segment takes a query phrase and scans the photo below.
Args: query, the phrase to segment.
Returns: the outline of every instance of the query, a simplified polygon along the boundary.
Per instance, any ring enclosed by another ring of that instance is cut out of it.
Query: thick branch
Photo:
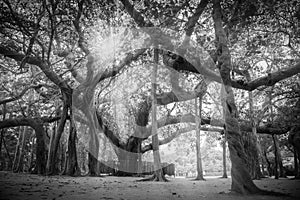
[[[24,88],[26,89],[21,90],[23,91],[21,92],[17,95],[13,97],[2,100],[0,100],[0,105],[3,104],[18,100],[18,99],[22,98],[23,95],[29,90],[33,88],[34,88],[36,89],[41,87],[41,85],[33,85],[35,86],[31,86]]]
[[[175,102],[185,101],[190,100],[196,97],[198,95],[194,92],[189,92],[185,91],[182,89],[179,90],[173,89],[173,91],[160,94],[159,96],[158,94],[157,101],[158,105],[166,105]]]
[[[195,11],[194,15],[191,16],[186,24],[186,30],[185,28],[186,34],[186,36],[191,36],[194,30],[195,25],[206,7],[208,3],[208,0],[201,0],[200,5],[199,3]]]
[[[243,84],[241,89],[247,90],[251,91],[261,86],[271,86],[280,81],[290,77],[299,73],[300,73],[300,62],[288,68],[275,72],[271,73],[270,73],[266,76],[261,77],[253,80],[247,83]],[[241,85],[236,82],[232,82],[232,86],[235,87],[238,85]]]
[[[141,14],[141,13],[137,11],[131,3],[127,0],[120,0],[124,6],[129,15],[132,17],[137,24],[138,26],[143,27],[149,27],[154,25],[151,22],[147,23],[146,22],[144,18]]]
[[[56,73],[52,71],[46,63],[39,59],[40,58],[28,56],[26,59],[26,63],[33,65],[38,66],[49,79],[60,88],[64,91],[66,91],[70,92],[70,88],[65,81],[60,78]],[[25,55],[12,50],[9,48],[2,45],[0,45],[0,54],[1,54],[7,57],[14,59],[15,61],[22,62],[22,61],[25,57]]]
[[[252,91],[256,89],[261,86],[271,86],[280,81],[290,77],[299,73],[300,73],[300,61],[299,63],[276,72],[270,73],[266,76],[261,77],[245,83],[242,83],[236,80],[230,80],[230,84],[235,88],[237,89],[241,89],[249,91]],[[211,70],[206,68],[206,66],[194,66],[186,60],[181,58],[171,61],[165,62],[163,63],[179,72],[182,71],[186,71],[199,74],[200,72],[210,79],[219,83],[222,83],[221,78],[220,76]],[[239,70],[235,69],[236,73],[237,72]],[[238,72],[243,73],[244,72],[240,71]],[[167,56],[169,55],[165,55],[163,56]]]
[[[121,62],[118,66],[116,66],[110,70],[105,71],[100,77],[98,82],[102,81],[107,78],[113,77],[122,70],[125,66],[138,59],[139,56],[143,54],[146,50],[147,49],[140,49],[138,50],[137,50],[133,53],[129,53]]]
[[[159,141],[159,145],[163,145],[168,143],[172,141],[174,139],[180,136],[181,134],[189,132],[195,130],[196,126],[194,125],[188,127],[184,128],[183,128],[177,131],[172,133],[172,134],[165,138]],[[200,130],[204,131],[219,132],[223,131],[223,128],[207,127],[201,127]],[[152,146],[150,143],[142,148],[142,153],[144,153],[150,150],[152,150]]]
[[[73,20],[73,24],[74,26],[76,31],[77,31],[79,39],[78,40],[78,45],[83,52],[87,55],[89,55],[90,52],[85,43],[84,35],[80,26],[80,19],[82,14],[83,8],[83,6],[84,0],[80,0],[82,1],[78,1],[78,9],[76,17],[74,21]]]
[[[51,117],[53,118],[47,117],[42,117],[40,118],[22,118],[8,119],[1,121],[0,122],[0,129],[6,128],[10,128],[20,126],[32,126],[35,122],[46,123],[51,123],[59,120],[61,118],[59,117]]]

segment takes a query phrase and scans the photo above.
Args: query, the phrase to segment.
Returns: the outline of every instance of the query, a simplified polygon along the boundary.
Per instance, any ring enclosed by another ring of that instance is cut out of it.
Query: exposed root
[[[169,182],[170,181],[166,179],[165,176],[162,176],[162,179],[159,179],[155,174],[150,177],[138,180],[136,181],[138,182],[153,181],[165,182]]]
[[[202,177],[196,177],[196,178],[192,180],[196,181],[206,181],[206,179]]]

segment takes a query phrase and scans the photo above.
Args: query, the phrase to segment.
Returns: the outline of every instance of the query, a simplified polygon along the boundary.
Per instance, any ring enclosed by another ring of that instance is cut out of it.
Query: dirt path
[[[289,193],[294,197],[257,196],[244,196],[228,194],[230,187],[231,179],[209,178],[205,181],[192,181],[192,179],[176,178],[170,178],[170,182],[166,183],[150,182],[135,182],[141,178],[119,177],[107,177],[103,178],[95,177],[74,177],[56,176],[48,177],[25,174],[16,174],[9,172],[0,172],[0,199],[9,199],[13,200],[21,199],[23,200],[28,199],[32,200],[37,199],[64,199],[68,200],[85,199],[114,199],[123,200],[146,199],[153,200],[162,199],[166,200],[170,199],[197,200],[201,199],[212,200],[230,199],[251,200],[295,199],[300,198],[300,181],[284,179],[277,180],[271,179],[264,179],[254,182],[261,188],[285,193]]]

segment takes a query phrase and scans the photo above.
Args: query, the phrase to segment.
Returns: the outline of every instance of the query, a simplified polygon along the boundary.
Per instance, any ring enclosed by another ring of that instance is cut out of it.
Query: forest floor
[[[143,199],[156,200],[161,199],[166,200],[171,199],[194,200],[192,199],[215,200],[229,200],[233,199],[248,200],[265,200],[300,199],[300,180],[281,179],[277,180],[269,178],[265,178],[254,182],[262,189],[275,191],[290,194],[290,196],[276,196],[250,195],[244,196],[230,193],[231,178],[223,179],[216,177],[206,177],[206,181],[195,181],[191,178],[167,178],[171,181],[165,183],[157,182],[136,182],[142,178],[105,176],[107,177],[79,177],[53,176],[49,177],[27,174],[19,174],[8,172],[0,172],[0,200],[7,199],[14,200],[21,199],[23,200],[28,199],[32,200],[39,199],[64,199],[69,200],[84,199],[107,199],[128,200]]]

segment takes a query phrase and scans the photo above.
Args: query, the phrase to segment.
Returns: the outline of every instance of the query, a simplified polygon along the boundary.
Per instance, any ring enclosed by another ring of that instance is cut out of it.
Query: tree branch
[[[40,68],[47,77],[48,78],[55,84],[64,91],[67,91],[69,94],[71,91],[71,89],[65,81],[59,77],[56,73],[51,70],[47,64],[38,58],[36,57],[28,56],[26,59],[26,63],[37,66]],[[25,55],[12,50],[8,47],[1,45],[0,46],[0,54],[5,55],[3,56],[8,57],[20,62],[25,58]]]
[[[194,14],[189,18],[187,23],[186,24],[186,29],[185,27],[186,35],[186,36],[190,37],[192,34],[194,30],[194,28],[199,18],[203,12],[206,7],[208,3],[208,0],[201,0],[200,5],[199,3],[196,9]]]
[[[300,62],[292,66],[281,70],[276,72],[270,73],[267,75],[253,80],[249,82],[241,83],[239,81],[235,80],[230,80],[232,87],[249,91],[252,91],[256,89],[261,86],[271,86],[280,81],[300,73]],[[204,72],[200,70],[185,60],[179,60],[181,61],[176,61],[172,64],[169,63],[168,66],[180,72],[181,71],[186,71],[196,73]],[[222,83],[221,78],[221,77],[212,71],[208,69],[204,66],[201,66],[201,69],[205,70],[205,76],[209,77],[210,79],[219,83]]]
[[[36,89],[40,88],[43,86],[41,85],[35,85],[27,87],[26,88],[21,91],[23,92],[21,92],[17,95],[13,97],[2,100],[0,100],[0,105],[3,104],[18,100],[19,99],[29,90],[33,88]]]
[[[127,0],[120,0],[124,6],[129,15],[132,17],[139,27],[149,27],[154,25],[151,22],[147,23],[146,22],[144,18],[141,14],[141,13],[137,11],[131,3]]]
[[[8,119],[1,121],[0,122],[0,129],[6,128],[10,128],[20,126],[30,126],[32,127],[36,122],[45,123],[51,123],[59,120],[60,118],[60,116],[56,117],[49,117],[31,118],[22,118]]]
[[[196,127],[195,125],[191,125],[193,126],[186,127],[172,133],[172,134],[165,138],[159,141],[159,145],[163,145],[168,143],[172,141],[174,139],[180,136],[181,134],[193,131]],[[201,127],[200,130],[204,131],[208,131],[219,132],[223,131],[223,128],[207,127]],[[149,145],[145,145],[142,149],[141,152],[144,153],[150,150],[152,150],[152,146],[151,144],[147,144]]]

